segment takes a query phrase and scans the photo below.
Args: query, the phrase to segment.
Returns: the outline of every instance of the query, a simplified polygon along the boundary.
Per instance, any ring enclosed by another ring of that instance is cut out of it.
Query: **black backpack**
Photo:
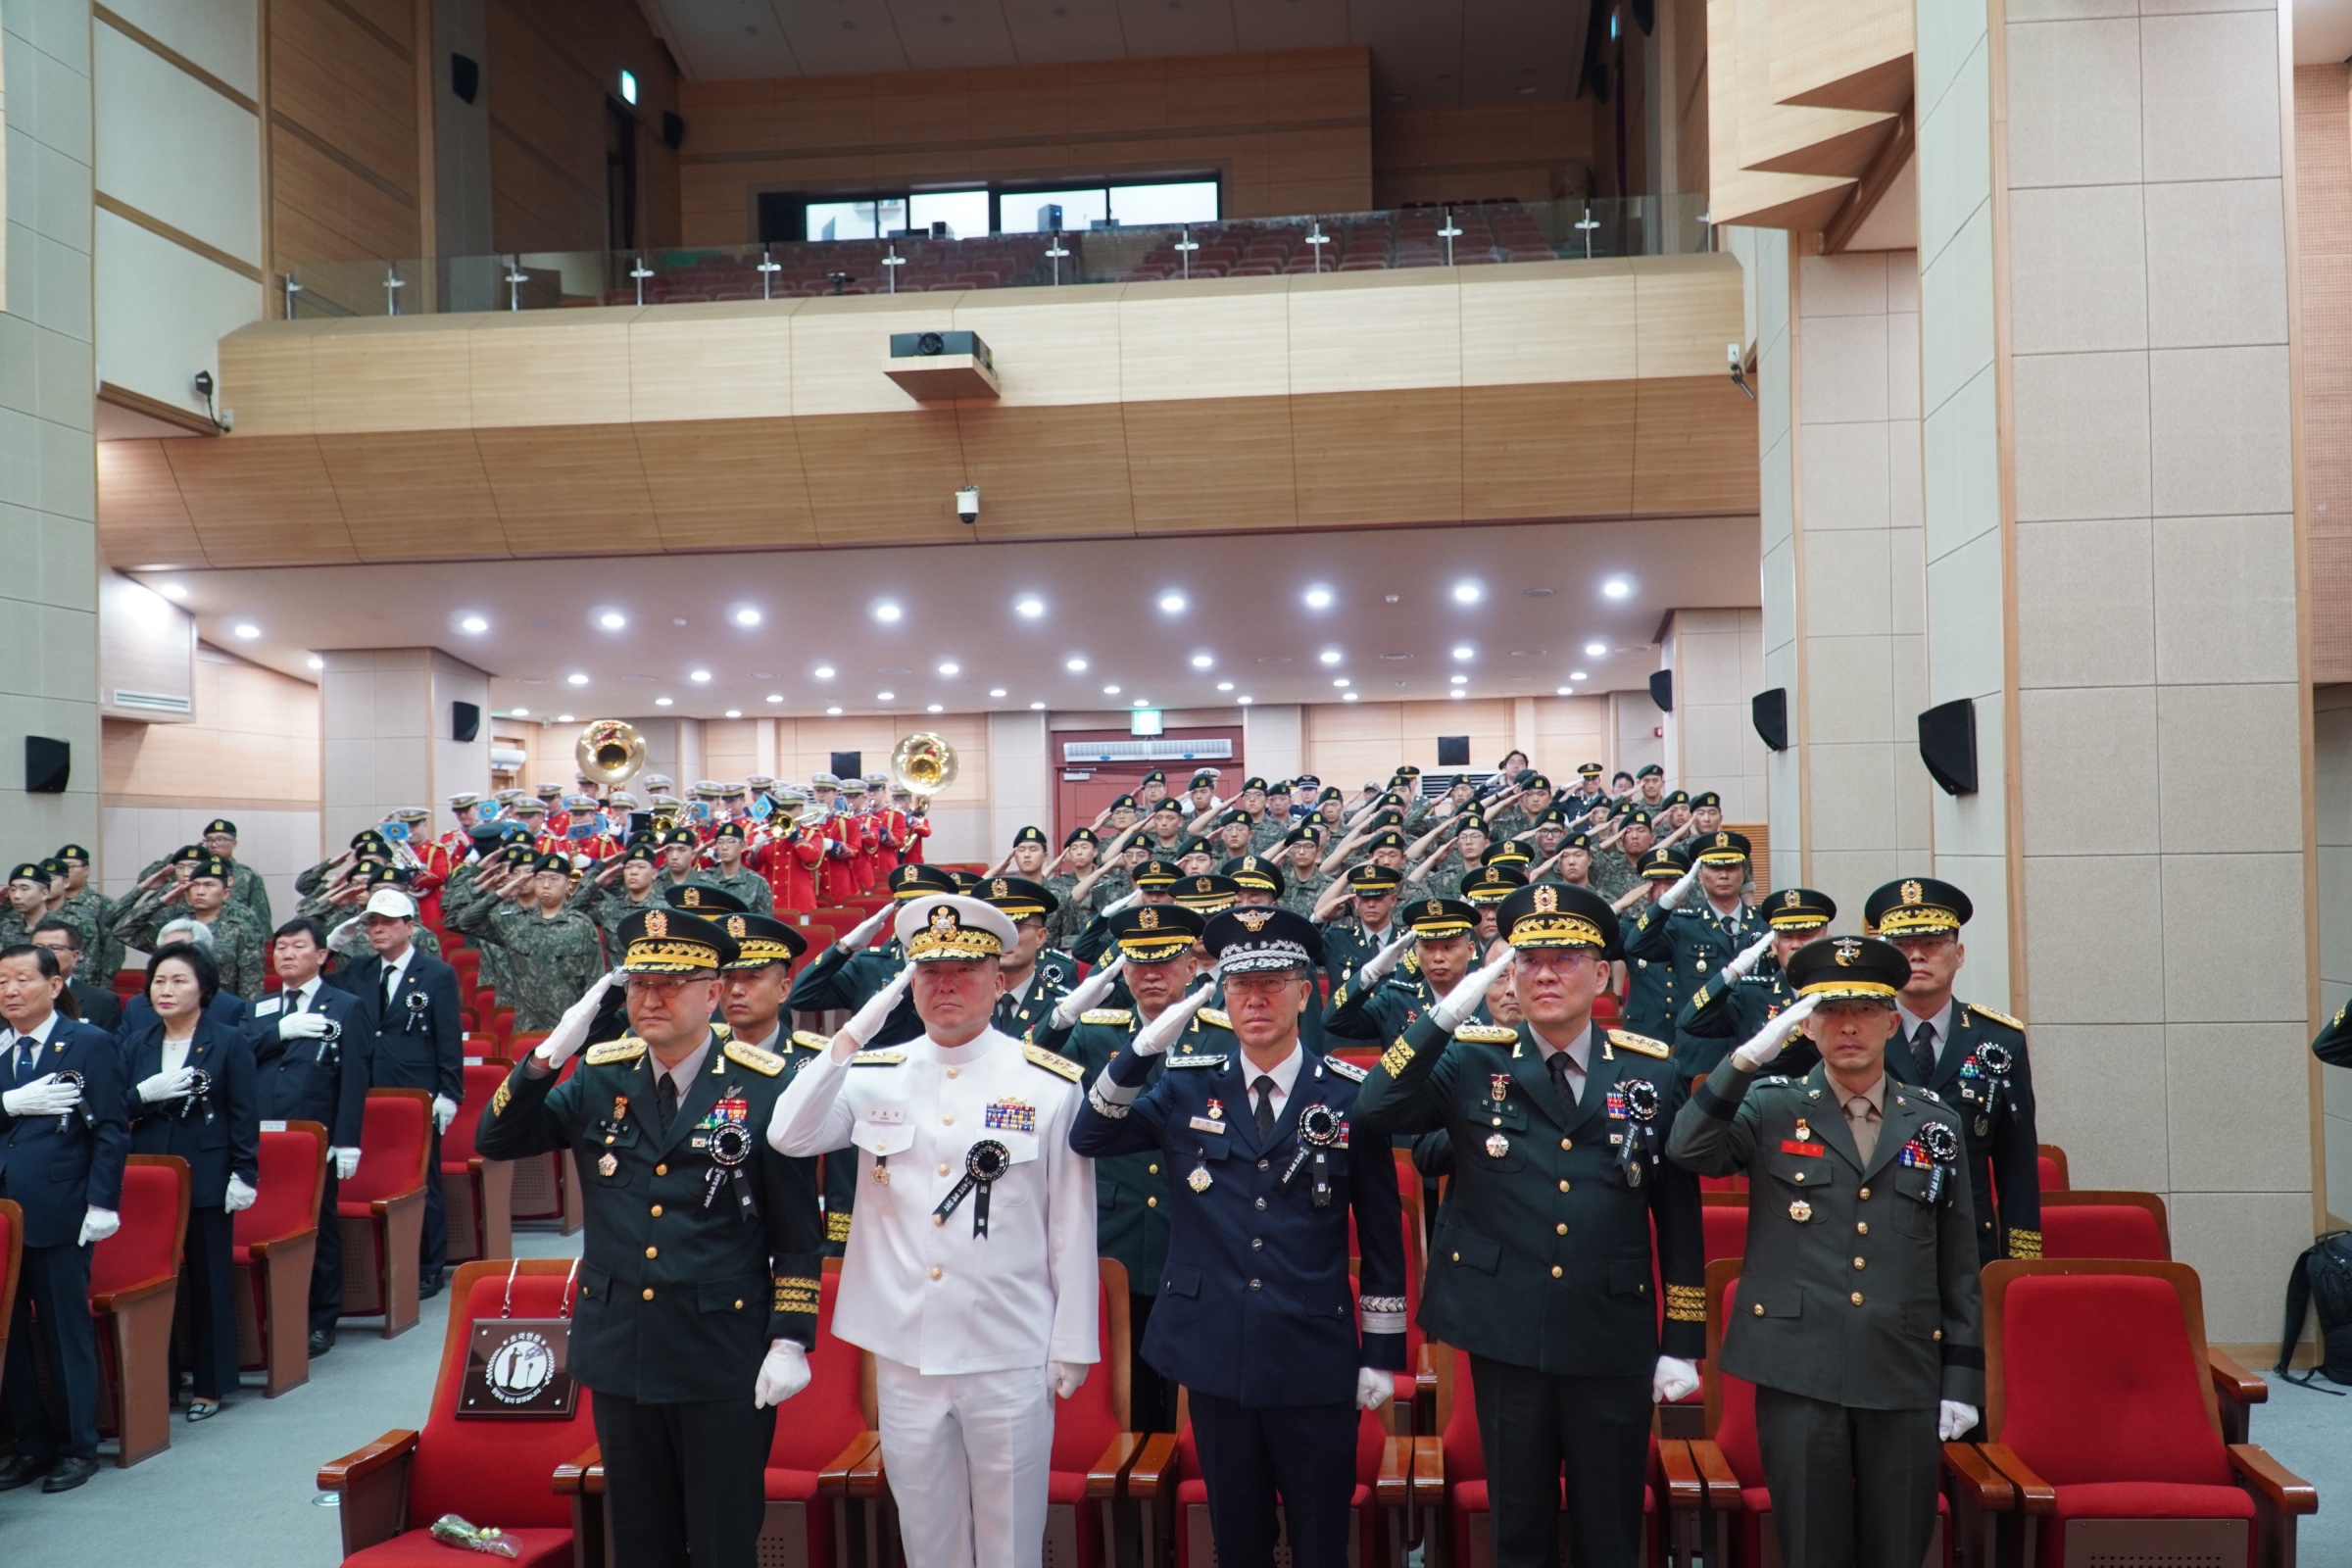
[[[2335,1383],[2352,1385],[2352,1231],[2337,1231],[2321,1236],[2293,1266],[2287,1289],[2285,1322],[2279,1360],[2275,1370],[2288,1380],[2311,1388],[2317,1375]],[[2321,1336],[2321,1361],[2312,1372],[2296,1375],[2288,1372],[2292,1352],[2300,1337],[2308,1308],[2317,1307]]]

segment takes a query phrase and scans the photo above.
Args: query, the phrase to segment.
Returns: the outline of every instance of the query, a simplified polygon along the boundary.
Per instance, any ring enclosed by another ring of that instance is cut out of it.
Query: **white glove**
[[[324,1036],[330,1027],[330,1021],[322,1012],[297,1011],[285,1014],[278,1022],[276,1034],[280,1040],[315,1039]]]
[[[226,1185],[224,1203],[225,1209],[232,1214],[253,1206],[258,1198],[258,1191],[232,1172]]]
[[[1058,1361],[1049,1363],[1049,1376],[1054,1396],[1063,1399],[1071,1397],[1085,1382],[1091,1369],[1090,1364]]]
[[[141,1080],[136,1087],[136,1094],[142,1102],[153,1103],[169,1100],[185,1098],[192,1092],[195,1076],[194,1069],[184,1066],[175,1070],[159,1073]]]
[[[1958,1442],[1979,1423],[1980,1413],[1976,1406],[1947,1399],[1940,1402],[1938,1430],[1940,1442]]]
[[[1376,1410],[1394,1398],[1396,1374],[1375,1368],[1363,1367],[1358,1372],[1355,1399],[1359,1409],[1367,1412]]]
[[[1698,867],[1694,864],[1658,899],[1659,907],[1672,909],[1685,900],[1697,881]]]
[[[1751,973],[1763,956],[1772,946],[1776,939],[1776,933],[1768,932],[1734,957],[1726,966],[1727,972],[1735,979],[1742,979]]]
[[[1734,1061],[1749,1070],[1757,1069],[1775,1059],[1819,1004],[1819,996],[1807,996],[1800,999],[1789,1007],[1771,1018],[1757,1034],[1733,1053]]]
[[[1215,988],[1203,985],[1197,988],[1164,1009],[1136,1035],[1129,1048],[1138,1057],[1148,1057],[1165,1053],[1183,1033],[1195,1015],[1206,1003]]]
[[[1401,956],[1403,949],[1415,940],[1415,934],[1409,930],[1383,947],[1357,970],[1356,983],[1359,991],[1370,988],[1394,969]]]
[[[1700,1385],[1700,1376],[1696,1365],[1689,1360],[1661,1355],[1654,1366],[1652,1386],[1653,1403],[1663,1404],[1677,1401],[1696,1391]]]
[[[456,1117],[460,1108],[457,1102],[446,1096],[436,1095],[433,1101],[433,1114],[436,1132],[445,1133]]]
[[[121,1227],[119,1212],[93,1206],[86,1207],[77,1245],[88,1246],[103,1241],[117,1233]]]
[[[859,1007],[833,1039],[830,1053],[836,1061],[846,1061],[877,1035],[911,984],[916,965],[910,960],[904,964],[891,982]]]
[[[37,1117],[64,1113],[78,1104],[81,1097],[79,1088],[51,1072],[20,1088],[0,1095],[0,1110],[12,1117]]]
[[[560,1070],[564,1062],[585,1045],[587,1035],[602,1008],[604,998],[611,987],[622,978],[622,971],[615,969],[600,975],[587,991],[564,1011],[556,1027],[533,1051],[532,1055],[551,1069]]]
[[[762,1408],[780,1404],[806,1389],[811,1378],[804,1348],[795,1341],[781,1339],[773,1341],[757,1374],[755,1392],[755,1408]]]
[[[1468,974],[1431,1009],[1432,1020],[1449,1034],[1471,1015],[1484,1001],[1493,984],[1514,962],[1515,951]]]
[[[347,1181],[355,1176],[361,1161],[361,1151],[357,1148],[335,1148],[330,1150],[337,1181]]]
[[[880,931],[896,914],[895,905],[886,905],[838,940],[836,945],[845,953],[854,954],[866,948]]]
[[[1095,968],[1080,985],[1055,1005],[1051,1020],[1052,1028],[1068,1029],[1077,1023],[1084,1012],[1094,1007],[1110,990],[1124,962],[1123,956]]]
[[[1118,912],[1138,903],[1142,896],[1142,889],[1135,889],[1113,902],[1102,909],[1102,914],[1106,917],[1111,914]]]

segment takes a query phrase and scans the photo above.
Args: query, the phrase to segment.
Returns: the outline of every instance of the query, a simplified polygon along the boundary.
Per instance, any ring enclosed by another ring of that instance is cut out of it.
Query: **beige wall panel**
[[[1633,263],[1637,307],[1638,374],[1642,377],[1712,376],[1729,381],[1725,345],[1745,341],[1739,266],[1734,256],[1719,254],[1647,258]]]
[[[372,562],[463,558],[512,554],[507,529],[471,432],[452,431],[334,434],[315,438],[360,559]]]
[[[955,410],[918,408],[913,412],[883,416],[832,416],[795,420],[817,531],[825,545],[942,542],[965,539],[971,531],[956,517],[952,493],[967,481]]]
[[[1739,223],[1809,229],[1820,227],[1842,202],[1850,181],[1822,175],[1756,173],[1746,168],[1750,113],[1769,107],[1755,101],[1752,93],[1769,90],[1768,52],[1764,14],[1767,0],[1706,0],[1708,34],[1706,81],[1709,166],[1708,214],[1715,224]],[[1759,127],[1756,132],[1757,147],[1764,150],[1767,141]],[[1822,112],[1798,110],[1779,112],[1803,116]]]
[[[815,772],[827,769],[833,750],[860,750],[866,772],[886,772],[892,751],[899,740],[919,729],[940,735],[958,756],[958,776],[956,783],[933,798],[940,807],[984,807],[989,801],[987,716],[983,714],[908,714],[901,715],[863,715],[777,720],[777,778],[805,782]]]
[[[1462,330],[1458,289],[1425,284],[1414,270],[1355,272],[1294,278],[1290,296],[1291,391],[1296,396],[1442,387],[1459,385]]]
[[[310,336],[314,415],[318,429],[357,431],[416,431],[462,428],[473,422],[469,332],[406,330],[407,318],[374,317],[333,321]],[[246,429],[244,410],[239,409],[239,429]]]
[[[749,773],[759,771],[759,727],[764,720],[747,719],[705,719],[703,723],[703,759],[706,776],[715,781],[741,783]]]
[[[1117,286],[1078,290],[1073,298],[1054,298],[1059,291],[1049,289],[981,289],[946,296],[954,328],[977,332],[991,349],[1005,405],[1115,404],[1121,397],[1120,311]],[[898,323],[896,330],[920,330],[917,319]]]
[[[1549,769],[1555,781],[1575,778],[1574,768],[1587,761],[1598,761],[1606,765],[1610,762],[1610,705],[1606,694],[1566,698],[1550,697],[1534,699],[1536,741],[1531,749],[1538,766]],[[1473,751],[1474,762],[1488,763]]]
[[[760,301],[680,305],[664,308],[660,322],[640,314],[628,328],[630,416],[640,422],[709,419],[772,419],[791,416],[792,316],[801,301]]]
[[[1409,202],[1457,202],[1505,198],[1536,202],[1588,190],[1595,154],[1592,99],[1582,96],[1576,100],[1440,109],[1383,107],[1373,115],[1371,155],[1374,206],[1388,210]]]
[[[107,559],[126,566],[206,564],[202,544],[163,448],[169,443],[162,440],[115,440],[96,443],[98,473],[97,521]]]
[[[1121,290],[1117,335],[1122,396],[1129,404],[1164,399],[1197,399],[1212,385],[1230,399],[1280,397],[1291,391],[1289,359],[1290,304],[1287,278],[1249,278],[1131,284]]]
[[[478,430],[474,436],[506,528],[509,553],[516,557],[621,554],[643,550],[657,534],[652,500],[636,445],[627,431],[591,426],[548,427],[516,426]]]
[[[2347,108],[2352,73],[2339,65],[2298,68],[2294,73],[2297,276],[2300,297],[2302,451],[2306,476],[2311,670],[2314,682],[2352,682],[2352,108]]]
[[[1694,513],[1754,512],[1758,505],[1755,408],[1723,377],[1703,380],[1643,380],[1636,385],[1637,419],[1633,510],[1639,513]]]
[[[977,532],[990,539],[1130,533],[1134,525],[1124,426],[1118,407],[1046,408],[1002,407],[969,399],[957,406],[957,429],[966,482],[979,485],[984,503]],[[942,490],[930,503],[953,516],[950,493]]]
[[[304,436],[269,439],[173,440],[162,444],[211,565],[226,567],[291,559],[319,563],[345,563],[359,560],[325,467],[314,441]]]
[[[280,122],[270,130],[270,215],[274,269],[280,271],[314,262],[368,262],[417,256],[422,245],[414,197],[388,189],[357,173]],[[368,270],[347,270],[344,281],[360,293],[343,304],[352,309],[368,309]],[[311,281],[322,289],[328,285],[314,277]],[[379,290],[372,303],[380,307]]]
[[[131,797],[148,806],[176,800],[192,807],[228,799],[316,808],[320,798],[319,688],[204,647],[193,662],[195,716],[189,723],[150,724],[113,718],[103,722],[102,796],[111,805]]]
[[[240,437],[309,433],[314,427],[314,378],[312,339],[326,323],[318,321],[293,321],[244,328],[220,339],[219,351],[220,369],[220,405],[235,409]]]
[[[634,433],[663,549],[673,551],[814,546],[818,541],[794,422],[775,418],[637,424]]]
[[[388,31],[368,25],[335,0],[272,0],[268,9],[270,31],[270,107],[273,118],[291,121],[414,200],[417,174],[416,87],[409,43],[413,23]]]
[[[1771,92],[1773,63],[1779,52],[1771,23],[1778,0],[1729,0],[1737,7],[1741,45],[1737,56],[1736,89],[1739,95],[1736,155],[1740,167],[1751,170],[1768,168],[1771,160],[1848,135],[1861,128],[1885,122],[1887,117],[1855,111],[1814,109],[1776,103]]]
[[[1292,405],[1286,397],[1134,403],[1122,410],[1136,527],[1145,533],[1296,528],[1298,518],[1293,458]]]
[[[1633,510],[1636,411],[1635,389],[1631,381],[1587,381],[1563,385],[1469,386],[1461,392],[1462,487],[1460,516],[1494,519],[1623,514]]]
[[[1461,380],[1465,387],[1629,379],[1637,373],[1637,284],[1633,265],[1620,260],[1459,269],[1448,275],[1458,280]]]
[[[1458,701],[1308,705],[1304,710],[1304,753],[1307,769],[1351,795],[1365,781],[1386,780],[1401,761],[1435,770],[1438,735],[1467,735],[1473,763],[1489,767],[1514,744],[1513,704],[1507,699]]]
[[[1768,93],[1775,102],[1852,110],[1895,111],[1912,99],[1913,0],[1771,0]]]
[[[467,347],[473,424],[482,428],[506,425],[588,425],[625,422],[630,416],[630,321],[635,310],[597,308],[550,313],[500,313],[457,318],[469,324]],[[559,317],[553,323],[532,319],[540,316]]]
[[[844,296],[806,300],[792,318],[792,411],[797,416],[907,413],[920,405],[884,375],[891,333],[951,324],[958,295],[946,293],[917,296]]]
[[[1462,403],[1458,390],[1343,393],[1292,400],[1298,515],[1301,526],[1333,526],[1390,522],[1412,523],[1459,519],[1462,489]]]

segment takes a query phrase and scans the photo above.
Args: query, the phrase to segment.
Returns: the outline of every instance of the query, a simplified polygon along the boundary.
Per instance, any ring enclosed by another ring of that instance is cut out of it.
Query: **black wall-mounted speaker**
[[[1773,688],[1756,694],[1751,700],[1751,716],[1754,728],[1771,751],[1780,752],[1788,749],[1787,692],[1785,688]]]
[[[480,82],[480,67],[478,62],[463,54],[454,53],[450,56],[451,85],[453,93],[464,102],[469,105],[475,101]]]
[[[1671,713],[1674,709],[1674,690],[1673,673],[1671,669],[1654,672],[1648,678],[1648,689],[1656,706],[1662,710]]]
[[[1977,741],[1973,699],[1960,699],[1929,709],[1918,715],[1919,744],[1922,760],[1936,782],[1951,796],[1976,793],[1979,787]]]
[[[451,706],[451,721],[452,739],[459,743],[470,743],[478,737],[481,714],[479,705],[454,700]]]
[[[664,145],[671,150],[677,150],[682,144],[686,129],[685,123],[681,117],[674,112],[664,111],[662,117],[662,135]]]
[[[25,737],[25,790],[29,793],[62,794],[67,790],[71,771],[71,747],[69,741],[29,735]]]
[[[862,777],[862,751],[831,752],[828,770],[842,780]]]
[[[1469,736],[1442,736],[1438,738],[1438,765],[1442,767],[1468,767],[1470,759]]]

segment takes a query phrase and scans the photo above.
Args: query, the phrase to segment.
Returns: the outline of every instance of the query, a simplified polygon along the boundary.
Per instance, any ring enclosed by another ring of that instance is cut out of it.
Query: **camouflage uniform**
[[[209,923],[214,939],[211,953],[219,971],[220,989],[255,1001],[264,991],[265,956],[268,934],[249,910],[232,899],[224,903]],[[112,934],[126,945],[153,953],[161,927],[177,918],[193,918],[182,901],[170,906],[161,903],[165,889],[159,888],[137,896],[118,916]]]
[[[228,862],[231,873],[227,899],[229,905],[244,908],[258,927],[266,934],[275,928],[267,889],[260,876],[244,863],[232,858]],[[143,881],[170,863],[167,858],[153,861],[140,872],[138,880]]]
[[[713,867],[699,871],[688,880],[726,893],[741,902],[748,912],[773,915],[773,891],[765,878],[748,868],[742,869],[730,876]]]
[[[83,958],[76,975],[92,983],[110,986],[123,955],[121,944],[113,940],[111,931],[121,906],[87,885],[80,892],[70,894],[55,912],[55,917],[74,924],[82,937]]]
[[[597,925],[588,915],[568,906],[551,916],[532,906],[476,896],[444,910],[447,925],[481,942],[485,964],[493,952],[504,952],[508,978],[499,988],[499,1001],[514,1009],[515,1031],[552,1030],[571,1004],[577,1002],[604,969],[603,950]]]

